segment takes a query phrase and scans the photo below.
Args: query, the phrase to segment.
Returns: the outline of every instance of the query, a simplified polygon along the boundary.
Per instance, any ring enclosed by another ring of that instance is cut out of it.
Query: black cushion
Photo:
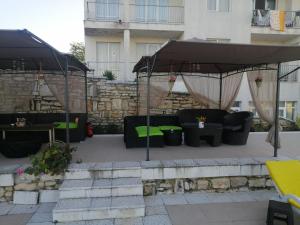
[[[27,157],[38,152],[41,146],[42,142],[37,140],[33,140],[35,141],[1,141],[0,144],[1,153],[6,157],[9,158],[20,158]]]

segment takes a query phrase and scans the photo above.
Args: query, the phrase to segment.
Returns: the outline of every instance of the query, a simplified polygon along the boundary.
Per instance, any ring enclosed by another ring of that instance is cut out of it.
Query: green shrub
[[[41,151],[32,157],[31,158],[31,162],[32,166],[27,168],[25,172],[29,174],[33,174],[37,176],[41,174],[58,175],[64,172],[67,168],[72,159],[72,152],[76,150],[73,148],[68,148],[63,144],[59,144],[57,143]]]
[[[299,130],[300,128],[300,116],[297,116],[296,120],[296,124]]]
[[[102,75],[104,76],[102,77],[104,77],[108,80],[115,80],[116,79],[114,73],[113,75],[112,71],[107,70],[105,71],[104,71]]]

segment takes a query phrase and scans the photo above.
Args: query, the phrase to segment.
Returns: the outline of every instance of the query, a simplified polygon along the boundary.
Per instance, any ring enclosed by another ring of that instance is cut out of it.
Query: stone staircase
[[[80,164],[72,164],[68,171],[65,175],[65,179],[59,190],[60,191],[59,200],[53,211],[53,218],[54,222],[67,222],[76,221],[97,220],[119,218],[132,218],[145,216],[145,205],[143,195],[143,186],[141,178],[141,169],[139,163],[129,162],[117,162],[114,163]]]

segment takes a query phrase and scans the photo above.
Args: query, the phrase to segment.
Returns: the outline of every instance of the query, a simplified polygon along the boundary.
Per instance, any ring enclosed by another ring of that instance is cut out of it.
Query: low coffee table
[[[222,129],[222,124],[214,123],[206,123],[204,128],[199,128],[197,123],[183,123],[182,125],[184,132],[184,136],[185,144],[189,146],[195,147],[199,147],[200,145],[200,140],[202,139],[206,140],[209,145],[216,147],[214,146],[219,146],[221,143],[222,137],[222,133],[223,127]]]

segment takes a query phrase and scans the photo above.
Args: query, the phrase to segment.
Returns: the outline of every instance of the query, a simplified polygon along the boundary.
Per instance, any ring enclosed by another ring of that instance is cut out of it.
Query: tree
[[[85,60],[85,48],[84,43],[80,42],[72,42],[70,45],[70,53],[76,57],[79,61],[84,62]]]

